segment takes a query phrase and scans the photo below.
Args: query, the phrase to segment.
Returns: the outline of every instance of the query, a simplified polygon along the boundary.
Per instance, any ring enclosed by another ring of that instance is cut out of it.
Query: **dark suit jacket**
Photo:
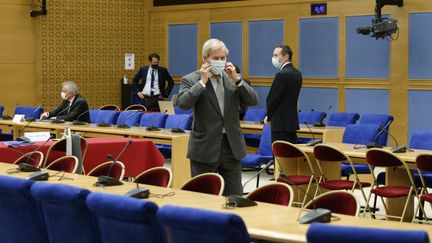
[[[159,89],[161,93],[164,97],[168,97],[174,85],[174,82],[167,69],[159,66],[158,69],[158,77]],[[140,92],[143,90],[147,81],[147,75],[149,68],[149,66],[143,66],[145,67],[141,67],[133,79],[133,82],[135,93]],[[166,86],[166,82],[168,82],[168,86]],[[138,81],[142,80],[142,82],[141,83]],[[152,80],[148,80],[149,83]]]
[[[205,89],[200,82],[200,72],[196,71],[183,77],[181,80],[179,93],[174,98],[174,104],[183,109],[193,109],[193,125],[189,141],[188,156],[191,160],[202,162],[213,163],[217,161],[220,155],[223,137],[222,131],[224,127],[234,157],[238,160],[246,156],[246,148],[245,141],[240,126],[238,109],[240,104],[247,106],[252,106],[258,104],[258,96],[255,90],[245,83],[242,86],[238,87],[231,81],[225,71],[223,80],[224,86],[224,111],[221,111],[215,91],[210,81],[207,83]]]
[[[90,122],[90,117],[88,112],[89,108],[87,101],[81,96],[77,93],[73,102],[69,111],[69,113],[67,108],[69,105],[69,101],[64,99],[61,105],[49,112],[49,117],[53,117],[57,116],[59,118],[57,119],[62,119],[66,121],[71,121],[76,120],[80,115],[79,120],[85,122]]]
[[[302,84],[302,76],[300,72],[290,64],[285,65],[281,71],[277,73],[272,83],[271,88],[267,97],[267,112],[268,118],[271,122],[271,129],[275,132],[291,132],[299,130],[297,104],[299,95]]]

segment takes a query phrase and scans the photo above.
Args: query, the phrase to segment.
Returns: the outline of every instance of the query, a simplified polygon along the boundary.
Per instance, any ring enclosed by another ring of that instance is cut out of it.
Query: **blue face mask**
[[[272,57],[272,63],[275,68],[280,69],[282,64],[281,64],[279,59],[276,57]]]
[[[210,64],[212,67],[211,69],[213,74],[218,75],[220,75],[225,68],[226,62],[225,60],[210,60]]]

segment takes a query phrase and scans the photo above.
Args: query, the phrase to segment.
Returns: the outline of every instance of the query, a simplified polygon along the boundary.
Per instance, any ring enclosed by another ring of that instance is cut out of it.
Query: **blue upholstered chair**
[[[0,227],[1,242],[35,242],[39,243],[48,242],[45,228],[40,211],[38,209],[37,203],[29,191],[34,183],[34,181],[5,176],[0,176]]]
[[[116,124],[118,116],[119,116],[119,112],[111,110],[89,110],[90,118],[91,123],[104,123],[113,125]]]
[[[354,243],[381,243],[385,242],[400,243],[404,243],[408,242],[413,243],[429,243],[428,233],[426,231],[414,230],[396,230],[372,228],[344,226],[339,226],[328,224],[312,223],[307,232],[307,242],[312,243],[343,243],[347,242]]]
[[[99,242],[98,230],[95,217],[92,212],[87,208],[86,199],[90,192],[88,190],[61,184],[53,184],[41,182],[39,183],[35,183],[31,189],[31,193],[38,203],[43,216],[43,220],[46,226],[48,238],[50,242],[68,242],[72,243],[79,242]]]
[[[156,214],[159,207],[154,203],[149,201],[123,196],[100,193],[91,193],[87,198],[87,204],[89,208],[96,216],[96,220],[98,225],[100,240],[105,243],[111,243],[125,242],[132,243],[151,242],[153,243],[164,242],[164,232],[160,224],[157,219]]]
[[[32,119],[39,119],[41,114],[44,112],[44,108],[43,107],[25,106],[17,106],[15,109],[14,115],[15,114],[21,114],[25,115],[25,119],[27,120]]]
[[[373,124],[384,127],[387,126],[386,131],[388,131],[390,127],[390,124],[394,121],[394,117],[390,115],[380,114],[366,114],[361,117],[359,124]],[[388,134],[384,131],[379,137],[377,141],[377,143],[381,145],[382,146],[387,146],[387,142]]]
[[[342,141],[343,143],[358,144],[362,144],[364,145],[370,142],[374,142],[377,135],[381,129],[379,125],[369,124],[355,124],[346,126],[343,136]],[[352,174],[352,170],[351,166],[347,163],[341,163],[341,175],[349,179],[350,175]],[[355,169],[358,174],[370,174],[369,168],[367,164],[354,164]]]
[[[243,221],[238,215],[211,211],[199,209],[190,208],[167,205],[159,209],[157,215],[161,223],[165,225],[168,232],[169,242],[178,243],[200,242],[211,243],[218,243],[222,242],[227,243],[250,243],[250,237]]]
[[[298,112],[298,116],[299,124],[301,125],[306,123],[310,126],[312,127],[315,124],[319,123],[326,117],[326,113],[324,112],[315,111],[311,110],[313,111],[302,111]],[[297,139],[297,143],[305,143],[312,139],[311,138],[299,137]]]
[[[355,124],[360,117],[361,116],[357,113],[340,112],[336,112],[331,114],[330,115],[328,118],[327,125],[330,126],[340,126],[345,127],[348,125]]]
[[[175,128],[179,128],[185,130],[191,130],[192,122],[192,114],[174,114],[168,116],[165,123],[165,128],[168,129]],[[157,147],[162,154],[163,154],[164,158],[168,159],[171,158],[172,147],[171,145],[163,144],[158,144]]]
[[[0,117],[2,117],[4,109],[4,108],[5,107],[0,105]]]
[[[268,124],[264,124],[262,134],[259,145],[257,154],[247,154],[247,156],[240,161],[242,165],[243,170],[247,171],[250,170],[258,171],[260,170],[262,165],[266,164],[273,159],[272,147],[271,138],[271,129],[269,125]],[[258,173],[257,179],[257,183],[256,184],[258,188],[259,186],[259,181],[260,177]]]
[[[139,124],[139,126],[144,127],[155,126],[153,127],[163,128],[165,125],[166,120],[168,116],[167,114],[159,113],[155,112],[151,112],[149,113],[145,113],[141,116],[141,120]]]
[[[177,106],[175,106],[174,109],[174,113],[177,114],[190,114],[192,113],[192,109],[184,110]]]
[[[124,124],[130,126],[138,126],[141,120],[141,118],[143,114],[143,112],[138,111],[122,111],[124,112],[120,112],[120,113],[117,120],[117,125],[122,124]]]
[[[243,120],[245,121],[259,123],[263,121],[267,114],[267,112],[265,108],[248,108],[245,115]],[[244,134],[245,141],[247,145],[248,146],[257,148],[259,145],[261,135],[259,134]]]

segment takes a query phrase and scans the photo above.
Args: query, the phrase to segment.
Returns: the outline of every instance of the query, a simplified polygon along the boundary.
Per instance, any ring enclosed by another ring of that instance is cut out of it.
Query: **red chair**
[[[316,158],[319,171],[321,175],[318,182],[318,186],[314,196],[315,198],[320,188],[332,191],[333,190],[351,190],[352,193],[355,189],[359,189],[365,201],[367,201],[366,195],[363,189],[365,187],[369,187],[372,185],[367,182],[361,182],[359,178],[353,162],[350,157],[346,155],[339,149],[333,146],[324,144],[319,144],[314,147],[314,157]],[[328,180],[322,167],[321,163],[337,163],[346,162],[347,160],[350,165],[355,179],[354,181],[337,179],[333,180]],[[365,211],[370,209],[367,203]]]
[[[432,172],[432,154],[422,154],[417,156],[416,161],[416,166],[418,171],[418,175],[422,186],[420,191],[419,194],[419,199],[417,206],[416,206],[412,222],[416,221],[416,216],[418,212],[419,206],[422,211],[423,214],[427,219],[424,207],[423,202],[427,202],[432,203],[432,193],[429,193],[427,187],[427,183],[423,175],[424,172],[428,173]]]
[[[99,110],[109,110],[120,111],[120,109],[117,105],[113,104],[107,104],[109,105],[104,105],[100,107],[99,106]]]
[[[282,182],[295,187],[299,189],[299,187],[307,185],[306,191],[304,191],[306,195],[308,195],[312,184],[318,181],[313,167],[309,157],[307,154],[297,148],[297,146],[291,143],[283,141],[276,141],[272,144],[272,148],[275,159],[285,176],[278,177],[277,182]],[[297,175],[299,174],[292,175],[288,172],[292,170],[293,166],[297,167],[299,160],[304,161],[307,165],[310,171],[310,175]],[[306,201],[307,197],[305,196],[302,202],[293,202],[293,204],[299,205],[303,207]]]
[[[285,206],[291,206],[293,199],[293,191],[291,187],[287,184],[278,182],[274,182],[258,188],[253,191],[247,195],[247,198],[256,201],[280,205]]]
[[[322,194],[318,196],[313,200],[308,203],[305,208],[309,209],[318,208],[322,208],[330,210],[333,213],[349,215],[353,216],[357,216],[359,212],[360,207],[359,203],[357,199],[352,192],[342,191],[331,191]]]
[[[46,168],[47,169],[59,171],[63,171],[69,173],[75,173],[78,167],[78,159],[74,156],[66,156],[59,158],[48,165]]]
[[[38,151],[33,151],[23,155],[13,162],[13,164],[19,164],[24,163],[32,165],[36,167],[41,167],[43,163],[44,159],[44,156],[42,152]]]
[[[139,182],[138,183],[151,185],[163,187],[170,187],[172,179],[172,174],[170,170],[168,168],[164,167],[155,167],[147,170],[138,175],[135,179],[135,182]]]
[[[44,167],[47,167],[53,161],[58,158],[66,155],[66,140],[67,139],[63,138],[53,144],[48,148],[45,159],[44,163]],[[82,138],[80,140],[81,151],[82,161],[84,161],[85,156],[87,149],[87,143],[86,139]]]
[[[224,179],[219,174],[213,173],[203,173],[205,174],[198,175],[191,179],[182,186],[179,189],[184,190],[203,193],[217,195],[221,195],[224,189]]]
[[[125,172],[125,167],[123,163],[119,161],[117,161],[113,164],[112,160],[101,164],[92,169],[91,171],[87,173],[88,176],[92,176],[97,177],[103,175],[111,176],[112,177],[120,181],[123,180]]]
[[[386,150],[382,149],[370,149],[366,154],[366,159],[371,170],[372,171],[374,167],[379,167],[387,169],[395,169],[402,168],[406,170],[407,175],[409,179],[410,185],[405,186],[393,185],[387,185],[379,186],[377,183],[377,179],[373,173],[371,173],[374,181],[371,188],[371,191],[368,198],[367,203],[368,204],[372,194],[374,194],[381,198],[383,204],[385,209],[386,215],[385,213],[386,218],[399,218],[402,223],[410,200],[413,193],[417,199],[418,195],[411,172],[407,164],[403,161],[390,152]],[[401,198],[406,197],[405,205],[401,216],[389,215],[388,212],[388,208],[383,198]],[[374,212],[370,212],[373,216],[378,215]]]

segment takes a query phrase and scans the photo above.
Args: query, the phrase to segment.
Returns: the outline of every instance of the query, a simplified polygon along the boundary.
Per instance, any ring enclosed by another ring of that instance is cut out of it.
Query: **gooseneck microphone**
[[[159,131],[162,129],[160,128],[155,126],[155,124],[159,122],[159,121],[165,117],[165,115],[168,111],[169,110],[165,110],[161,115],[160,117],[154,120],[153,119],[152,125],[145,128],[145,130],[150,131]]]
[[[64,123],[66,122],[62,119],[59,119],[59,115],[61,114],[69,108],[71,107],[67,106],[65,108],[58,113],[57,112],[56,119],[53,120],[52,123]]]
[[[332,105],[329,105],[327,109],[326,112],[323,112],[320,117],[319,120],[319,122],[314,124],[315,127],[323,127],[327,126],[323,123],[323,119],[328,115],[325,113],[328,112],[332,107]]]
[[[131,197],[141,199],[145,199],[149,197],[150,195],[150,190],[146,188],[142,187],[140,187],[138,182],[134,176],[133,178],[136,184],[136,188],[133,189],[127,192],[125,195]],[[125,165],[125,169],[128,173],[128,174],[132,175],[127,169]]]
[[[130,114],[126,117],[122,123],[117,125],[117,128],[129,128],[132,127],[126,124],[127,119],[128,119],[134,115],[138,112],[140,112],[140,110],[136,110]]]
[[[380,130],[379,131],[374,138],[374,141],[372,142],[367,143],[366,146],[368,148],[382,148],[383,146],[378,143],[378,140],[381,134],[385,132],[387,132],[386,131],[392,122],[393,121],[389,121],[385,126],[379,126]]]
[[[323,140],[318,138],[315,138],[315,136],[312,130],[307,122],[304,122],[304,123],[309,130],[312,136],[312,139],[307,142],[306,145],[307,146],[315,146],[315,145],[323,142]]]
[[[120,158],[132,142],[132,140],[128,140],[128,141],[116,158],[114,159],[112,155],[110,154],[107,155],[107,159],[112,162],[108,170],[107,175],[102,175],[98,177],[98,181],[94,184],[97,186],[107,186],[122,185],[123,183],[115,178],[111,176],[112,169],[115,163],[116,165],[118,158]]]
[[[185,130],[180,128],[180,127],[184,122],[189,120],[190,118],[190,116],[187,117],[179,122],[176,127],[177,128],[172,128],[171,127],[170,132],[175,133],[185,133]]]
[[[331,221],[332,216],[331,215],[331,211],[327,209],[321,208],[317,208],[316,200],[307,193],[304,190],[304,194],[306,197],[311,199],[313,204],[313,208],[300,219],[299,220],[302,211],[305,208],[301,208],[298,216],[298,220],[300,224],[309,224],[315,222],[327,223]]]
[[[52,138],[49,138],[46,140],[34,150],[26,154],[26,161],[18,164],[18,168],[13,171],[8,171],[8,173],[23,172],[33,172],[42,170],[37,166],[35,166],[33,165],[28,163],[30,159],[33,163],[35,161],[32,157],[31,159],[32,154],[36,152],[48,142]],[[9,148],[23,155],[25,155],[24,152],[21,151],[17,149],[13,146],[12,145],[8,145],[8,149]]]
[[[97,124],[98,127],[111,127],[111,124],[109,124],[105,122],[106,118],[110,116],[112,114],[111,112],[107,112],[107,114],[105,114],[100,122],[98,123]]]
[[[88,123],[79,120],[80,117],[85,114],[89,112],[89,109],[87,109],[87,110],[83,112],[77,116],[76,120],[74,120],[72,124],[75,125],[85,125]]]
[[[393,153],[404,153],[408,150],[411,151],[413,151],[409,149],[404,145],[399,145],[398,142],[394,136],[387,130],[386,133],[392,138],[396,145],[389,150]]]

